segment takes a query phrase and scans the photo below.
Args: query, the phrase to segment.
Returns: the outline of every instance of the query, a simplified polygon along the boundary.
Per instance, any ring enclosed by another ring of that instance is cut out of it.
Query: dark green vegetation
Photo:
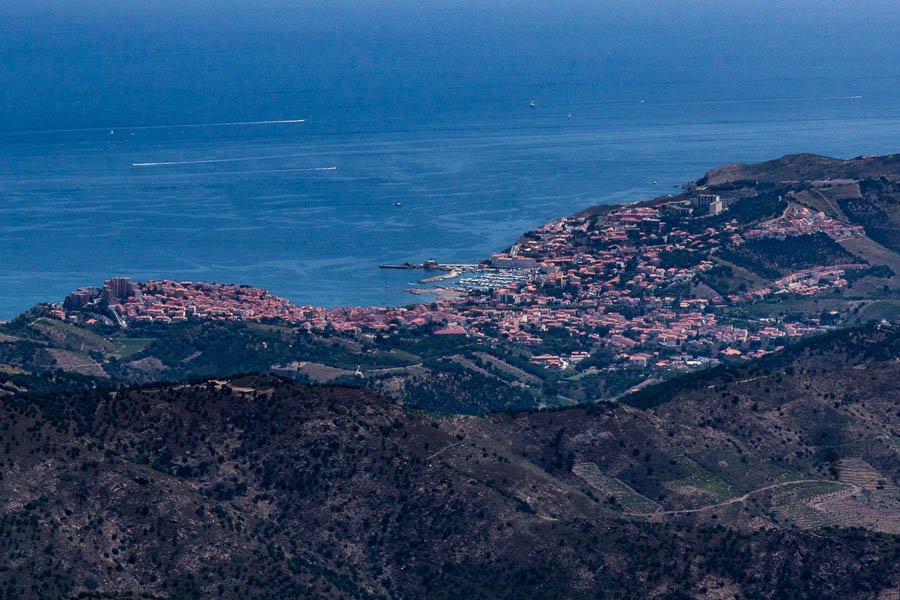
[[[886,247],[894,251],[900,252],[900,185],[898,181],[881,177],[877,179],[866,179],[859,182],[860,197],[839,198],[839,206],[849,220],[864,227],[868,237]]]
[[[703,272],[696,278],[698,282],[708,286],[720,295],[724,296],[730,294],[746,292],[753,283],[752,280],[743,279],[737,276],[736,270],[732,266],[725,264],[720,264],[710,269]]]
[[[789,236],[783,240],[775,239],[749,240],[737,247],[720,249],[717,256],[764,278],[774,280],[791,273],[811,267],[863,263],[862,259],[850,253],[825,233]]]
[[[685,230],[692,232],[698,232],[710,227],[718,229],[733,220],[744,226],[753,225],[780,216],[788,206],[784,196],[794,191],[795,186],[787,185],[775,186],[771,184],[752,182],[739,182],[735,184],[715,187],[706,191],[726,196],[737,197],[742,199],[720,215],[708,216],[698,219],[692,219],[682,224]]]
[[[225,377],[248,372],[273,372],[305,383],[338,383],[383,393],[405,403],[440,412],[475,414],[491,411],[530,408],[543,404],[569,404],[571,400],[586,401],[618,395],[639,381],[632,373],[610,372],[588,374],[585,378],[549,371],[529,363],[531,353],[560,352],[581,347],[566,331],[548,332],[544,345],[528,350],[510,343],[482,344],[465,337],[428,335],[426,331],[412,330],[391,336],[360,336],[332,333],[316,334],[278,323],[207,322],[133,327],[126,331],[90,329],[49,318],[47,308],[38,306],[3,328],[0,340],[0,364],[21,372],[67,372],[114,382],[145,383],[208,377]],[[602,354],[585,368],[602,361]]]
[[[167,598],[452,598],[462,593],[475,598],[712,598],[715,592],[735,598],[875,598],[899,585],[900,536],[900,527],[898,505],[900,397],[894,385],[900,334],[892,328],[866,328],[809,342],[765,364],[717,371],[656,392],[652,403],[631,395],[630,404],[653,406],[651,412],[613,405],[539,412],[448,417],[403,409],[385,398],[350,388],[309,387],[271,376],[106,391],[93,389],[7,395],[0,409],[4,509],[0,518],[0,592],[6,598],[112,597],[116,593]]]

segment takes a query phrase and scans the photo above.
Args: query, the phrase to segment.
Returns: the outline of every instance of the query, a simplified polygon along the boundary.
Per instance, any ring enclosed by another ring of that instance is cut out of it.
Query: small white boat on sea
[[[536,104],[534,100],[533,99],[530,103],[530,107],[532,108],[536,107]]]

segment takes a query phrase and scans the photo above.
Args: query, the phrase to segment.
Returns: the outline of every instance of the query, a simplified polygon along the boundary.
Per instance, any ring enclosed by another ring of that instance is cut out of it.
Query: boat
[[[534,100],[533,99],[530,103],[530,107],[532,108],[536,107],[536,104]]]
[[[572,114],[570,112],[567,114],[567,118],[570,119],[572,118]]]
[[[393,203],[393,206],[398,207],[403,205],[403,203],[398,201]]]

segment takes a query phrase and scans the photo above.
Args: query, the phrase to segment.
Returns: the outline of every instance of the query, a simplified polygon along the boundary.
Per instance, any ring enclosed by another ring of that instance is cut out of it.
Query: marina
[[[533,269],[486,269],[470,276],[461,278],[454,282],[455,286],[475,291],[488,291],[503,288],[512,285],[520,285],[525,284],[531,281],[535,278],[537,271]]]
[[[426,285],[441,282],[447,282],[443,285],[434,287],[413,287],[404,291],[415,294],[432,293],[439,287],[447,291],[454,290],[460,292],[480,292],[489,291],[515,285],[527,284],[535,279],[538,270],[534,268],[524,268],[520,266],[494,266],[487,262],[476,264],[447,264],[439,263],[433,260],[428,260],[421,264],[405,263],[398,265],[379,265],[383,269],[418,269],[446,271],[445,273],[425,278],[412,285]]]

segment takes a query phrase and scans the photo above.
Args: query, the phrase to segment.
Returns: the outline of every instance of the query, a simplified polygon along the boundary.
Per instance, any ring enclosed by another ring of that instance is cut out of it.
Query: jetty
[[[459,276],[459,272],[452,268],[451,270],[443,274],[423,279],[418,282],[420,284],[425,284],[432,283],[444,280],[453,278]]]
[[[407,262],[400,264],[393,265],[389,264],[379,265],[380,269],[405,269],[410,270],[414,269],[437,270],[463,272],[468,272],[482,268],[481,264],[451,264],[439,263],[435,260],[429,259],[420,264],[416,264]]]

